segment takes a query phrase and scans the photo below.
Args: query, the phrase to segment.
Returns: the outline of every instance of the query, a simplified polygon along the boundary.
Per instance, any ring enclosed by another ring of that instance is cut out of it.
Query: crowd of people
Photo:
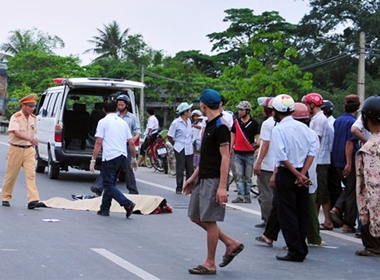
[[[237,195],[231,203],[251,203],[250,191],[252,174],[256,175],[260,194],[258,198],[262,222],[254,226],[265,230],[255,240],[271,247],[281,231],[286,243],[287,255],[275,257],[282,261],[303,262],[308,253],[308,246],[326,246],[319,231],[340,229],[343,233],[351,233],[362,239],[364,249],[355,252],[360,256],[380,256],[380,96],[368,97],[362,104],[357,94],[346,95],[344,101],[344,113],[337,118],[333,117],[334,105],[317,93],[308,93],[297,103],[290,95],[282,94],[272,97],[261,97],[256,101],[263,109],[264,121],[260,124],[251,116],[252,104],[244,99],[236,107],[238,113],[236,118],[223,109],[225,101],[220,93],[212,89],[205,89],[199,98],[200,109],[192,110],[193,105],[183,101],[177,108],[178,117],[172,122],[168,131],[168,141],[173,145],[176,161],[176,193],[190,195],[188,215],[191,221],[207,232],[207,256],[204,263],[188,270],[192,274],[216,274],[215,255],[218,239],[227,246],[220,267],[228,265],[245,247],[242,243],[223,232],[217,223],[224,220],[226,203],[228,202],[227,179],[231,163],[235,168]],[[116,188],[117,176],[121,170],[125,170],[127,188],[131,194],[139,194],[133,172],[144,163],[145,150],[158,132],[160,126],[152,108],[147,109],[146,139],[141,147],[141,157],[137,163],[135,145],[141,133],[136,117],[127,110],[130,103],[128,96],[121,94],[115,100],[104,101],[105,117],[99,121],[95,136],[96,141],[89,167],[91,172],[95,171],[95,160],[102,149],[102,162],[101,173],[90,190],[103,197],[98,215],[108,216],[112,198],[125,208],[127,218],[132,214],[135,204]],[[35,184],[35,149],[30,149],[38,144],[34,136],[36,132],[35,117],[32,113],[36,103],[36,95],[30,95],[20,100],[23,109],[12,116],[9,127],[9,146],[7,158],[7,169],[2,192],[2,206],[9,207],[15,181],[21,166],[25,169],[27,179],[28,209],[42,207]],[[323,222],[319,221],[318,214],[322,210]]]

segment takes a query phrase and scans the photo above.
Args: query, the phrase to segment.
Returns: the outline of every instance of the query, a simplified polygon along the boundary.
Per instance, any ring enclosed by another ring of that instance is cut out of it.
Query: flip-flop
[[[211,275],[216,274],[216,270],[211,270],[207,268],[202,265],[198,265],[197,267],[192,268],[188,270],[190,274],[205,275]]]
[[[333,227],[328,227],[323,224],[320,224],[320,230],[328,230],[332,231],[333,229]]]
[[[355,252],[356,255],[361,256],[380,256],[380,254],[378,254],[368,250],[359,250]]]
[[[228,265],[234,258],[235,257],[244,249],[244,245],[242,244],[241,244],[236,248],[235,248],[231,255],[226,254],[223,256],[223,260],[222,261],[219,265],[220,267],[224,267]]]
[[[273,247],[273,242],[268,242],[263,238],[261,237],[263,236],[258,236],[260,237],[256,237],[255,240],[259,242],[263,243],[270,247]]]

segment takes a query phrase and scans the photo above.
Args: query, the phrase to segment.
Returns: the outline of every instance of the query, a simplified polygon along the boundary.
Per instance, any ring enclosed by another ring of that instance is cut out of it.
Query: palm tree
[[[8,39],[8,42],[1,45],[0,50],[6,52],[0,55],[5,58],[11,57],[22,51],[41,51],[49,54],[53,54],[52,50],[59,47],[60,48],[64,47],[64,43],[62,39],[57,36],[51,36],[40,31],[35,28],[31,30],[23,30],[25,31],[17,30],[9,32],[11,34]]]
[[[121,34],[120,28],[117,22],[114,21],[108,25],[104,25],[104,30],[97,29],[100,35],[98,36],[93,36],[93,40],[88,40],[88,42],[93,43],[95,47],[87,50],[83,53],[93,52],[100,55],[94,60],[98,60],[102,58],[111,58],[117,60],[122,59],[123,55],[123,50],[127,41],[126,37],[130,29],[125,29]]]

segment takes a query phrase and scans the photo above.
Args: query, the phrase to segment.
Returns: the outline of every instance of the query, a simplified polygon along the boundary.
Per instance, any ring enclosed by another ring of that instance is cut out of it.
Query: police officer
[[[9,124],[8,133],[9,131],[9,147],[7,153],[7,163],[5,176],[3,184],[2,197],[2,206],[9,207],[16,179],[22,165],[24,169],[27,187],[28,202],[27,209],[33,209],[37,207],[46,207],[43,203],[39,201],[39,194],[35,182],[35,172],[36,162],[35,158],[36,154],[35,148],[38,144],[38,140],[34,136],[37,131],[36,122],[36,116],[32,113],[36,105],[37,94],[30,94],[20,100],[21,106],[21,110],[12,115]]]

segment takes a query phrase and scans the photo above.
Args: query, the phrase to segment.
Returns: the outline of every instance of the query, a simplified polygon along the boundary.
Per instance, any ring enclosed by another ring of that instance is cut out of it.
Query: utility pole
[[[365,34],[364,32],[360,32],[359,47],[359,54],[358,73],[357,93],[358,95],[361,103],[364,101],[365,97]]]
[[[143,128],[144,126],[144,118],[145,114],[144,103],[144,88],[143,86],[140,90],[140,127]],[[144,74],[145,70],[144,65],[142,65],[141,70],[141,83],[144,83]],[[140,130],[143,132],[143,129]]]

